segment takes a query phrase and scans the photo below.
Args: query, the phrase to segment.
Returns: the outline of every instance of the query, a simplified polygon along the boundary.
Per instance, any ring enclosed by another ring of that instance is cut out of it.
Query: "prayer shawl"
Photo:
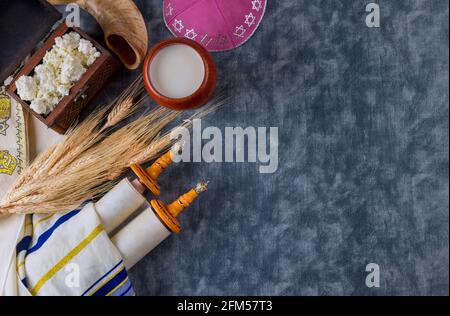
[[[8,190],[17,177],[26,166],[28,159],[28,147],[26,134],[25,117],[21,105],[4,93],[4,87],[0,87],[0,199]]]
[[[67,213],[50,215],[42,214],[25,215],[15,214],[0,215],[0,295],[36,295],[40,296],[47,295],[135,295],[120,255],[104,230],[93,203],[89,202],[77,209]],[[8,190],[28,161],[28,148],[25,125],[26,119],[20,105],[4,93],[4,89],[0,86],[0,198]],[[34,154],[41,152],[61,138],[38,122],[31,125],[31,137],[33,141]]]
[[[9,272],[15,271],[16,282],[10,279],[4,290],[4,295],[66,296],[132,296],[134,292],[121,256],[105,231],[97,214],[94,203],[88,201],[79,208],[67,213],[50,215],[40,214],[27,215],[23,217],[22,229],[19,236],[14,255]]]

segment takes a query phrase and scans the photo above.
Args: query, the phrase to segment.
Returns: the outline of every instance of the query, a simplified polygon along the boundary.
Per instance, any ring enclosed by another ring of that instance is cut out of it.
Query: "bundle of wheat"
[[[141,117],[118,128],[117,124],[121,122],[147,101],[146,97],[141,97],[143,91],[142,78],[138,77],[113,103],[95,112],[77,126],[68,131],[66,138],[42,154],[27,168],[23,172],[9,191],[0,202],[0,213],[46,213],[65,212],[75,208],[87,199],[104,194],[114,185],[114,181],[124,173],[132,161],[141,163],[151,160],[173,144],[169,131],[161,135],[162,130],[179,116],[180,112],[174,111],[161,107],[157,107]],[[189,127],[193,118],[200,118],[213,111],[223,104],[223,100],[216,102],[194,113],[191,119],[183,121],[179,126]]]

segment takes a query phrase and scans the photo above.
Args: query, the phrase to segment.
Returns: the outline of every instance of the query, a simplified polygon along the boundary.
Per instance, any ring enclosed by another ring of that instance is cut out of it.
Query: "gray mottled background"
[[[220,71],[219,86],[230,98],[229,104],[219,112],[203,121],[204,126],[279,126],[279,170],[271,175],[258,174],[258,164],[236,163],[221,164],[187,163],[172,167],[162,179],[163,199],[168,201],[203,177],[211,180],[210,190],[182,216],[183,232],[165,241],[130,272],[137,294],[142,295],[428,295],[448,294],[449,245],[448,240],[449,199],[448,68],[448,0],[425,1],[413,0],[379,1],[381,12],[381,28],[368,28],[365,24],[365,7],[368,1],[269,0],[266,15],[259,29],[248,43],[233,51],[213,54]],[[146,18],[151,44],[171,36],[162,19],[162,1],[158,0],[136,1]],[[95,101],[94,105],[114,96],[137,75],[123,70]],[[365,286],[365,267],[370,261],[379,264],[381,271],[381,288],[371,290]],[[82,28],[101,39],[101,30],[85,13]]]

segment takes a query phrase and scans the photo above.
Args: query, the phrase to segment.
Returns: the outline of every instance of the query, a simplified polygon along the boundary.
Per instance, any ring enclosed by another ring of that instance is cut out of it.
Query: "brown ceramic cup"
[[[143,78],[145,87],[150,96],[159,104],[174,110],[185,110],[197,108],[207,103],[215,88],[217,75],[216,67],[210,53],[202,46],[194,41],[184,38],[171,38],[161,42],[152,47],[145,58],[143,66]],[[200,56],[203,61],[204,67],[204,78],[199,88],[189,96],[181,98],[170,98],[160,93],[154,86],[150,77],[150,66],[155,56],[165,47],[178,44],[184,44],[194,49]]]

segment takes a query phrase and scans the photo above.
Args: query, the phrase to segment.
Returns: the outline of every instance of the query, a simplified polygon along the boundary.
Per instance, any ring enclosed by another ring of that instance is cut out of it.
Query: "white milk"
[[[194,49],[187,45],[181,44],[173,44],[162,49],[155,55],[150,65],[150,79],[154,88],[161,94],[167,97],[176,99],[186,97],[192,95],[202,84],[205,74],[205,70],[203,61],[200,55]]]

